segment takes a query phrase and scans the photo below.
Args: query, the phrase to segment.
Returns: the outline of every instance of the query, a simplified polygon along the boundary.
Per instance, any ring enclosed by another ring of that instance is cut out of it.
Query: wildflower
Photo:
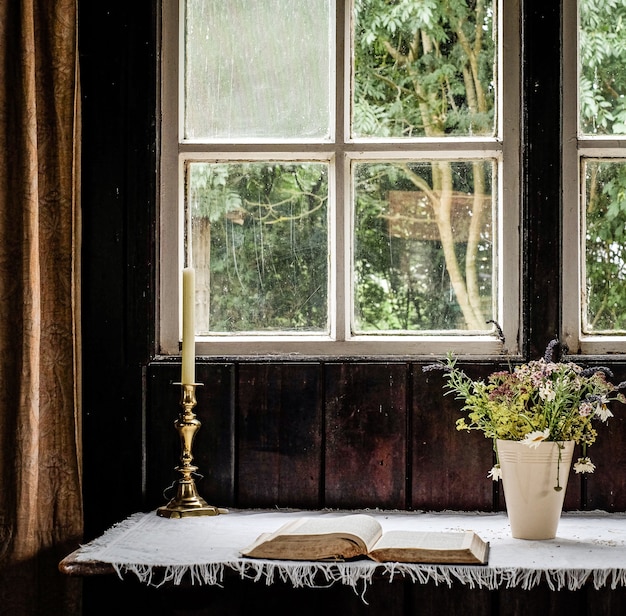
[[[559,345],[558,339],[553,339],[547,346],[544,355],[544,361],[547,363],[552,362],[554,359],[555,351]]]
[[[542,400],[547,401],[551,401],[555,400],[556,396],[556,392],[551,382],[546,382],[539,387],[539,396]]]
[[[492,467],[487,476],[493,480],[493,481],[497,481],[502,478],[502,472],[501,468],[499,464],[496,464],[496,465]]]
[[[463,401],[462,411],[465,415],[456,422],[457,430],[468,431],[479,430],[496,445],[497,440],[517,441],[536,449],[542,441],[561,443],[571,441],[585,448],[593,444],[597,436],[597,425],[613,416],[608,406],[615,402],[626,403],[626,380],[616,386],[609,380],[613,373],[606,367],[583,368],[575,363],[556,360],[553,356],[563,354],[565,347],[555,340],[549,344],[544,357],[509,367],[508,371],[496,370],[484,378],[473,379],[457,366],[453,353],[448,353],[446,359],[424,369],[424,371],[441,370],[444,381],[445,394],[454,394],[456,399]],[[592,463],[585,457],[577,463],[578,472],[592,472]],[[494,480],[501,476],[497,465],[487,475]]]
[[[578,459],[576,463],[572,466],[577,474],[582,473],[593,473],[596,467],[591,461],[589,457],[583,457]]]
[[[605,423],[611,417],[613,417],[613,414],[608,408],[604,402],[602,402],[596,406],[595,412],[595,416],[597,416],[601,421]]]
[[[581,374],[586,377],[592,376],[597,373],[603,373],[606,377],[613,378],[614,375],[610,368],[603,366],[594,366],[596,367],[591,367],[583,370]]]
[[[544,431],[533,431],[525,435],[521,442],[529,447],[533,448],[537,448],[541,442],[547,440],[550,436],[550,431],[547,427]]]

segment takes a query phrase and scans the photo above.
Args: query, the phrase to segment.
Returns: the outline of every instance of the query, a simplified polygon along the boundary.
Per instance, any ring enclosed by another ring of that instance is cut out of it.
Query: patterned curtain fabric
[[[80,581],[58,573],[58,561],[77,546],[82,534],[80,422],[79,275],[79,216],[78,197],[79,97],[77,40],[77,0],[0,0],[0,614],[80,614]]]

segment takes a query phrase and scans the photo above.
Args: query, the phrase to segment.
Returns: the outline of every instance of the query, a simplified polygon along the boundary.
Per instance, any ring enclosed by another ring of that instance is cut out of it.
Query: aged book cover
[[[489,544],[472,531],[442,532],[391,530],[383,534],[382,525],[374,518],[365,514],[350,514],[338,517],[304,517],[288,522],[276,531],[260,535],[254,543],[241,552],[242,556],[257,558],[289,560],[344,560],[361,557],[367,557],[380,562],[391,561],[413,563],[448,564],[486,564],[488,560]]]

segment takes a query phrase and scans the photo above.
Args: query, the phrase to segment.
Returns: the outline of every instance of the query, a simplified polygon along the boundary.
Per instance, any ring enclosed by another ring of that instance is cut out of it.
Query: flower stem
[[[555,491],[560,491],[563,489],[560,483],[560,465],[562,457],[562,450],[565,446],[561,443],[557,442],[558,451],[557,472],[556,481],[556,485],[554,488]]]

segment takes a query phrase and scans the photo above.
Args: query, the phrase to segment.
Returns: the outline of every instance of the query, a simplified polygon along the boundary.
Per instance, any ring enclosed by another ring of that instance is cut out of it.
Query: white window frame
[[[447,138],[441,141],[423,138],[380,143],[373,140],[347,140],[350,104],[346,83],[350,83],[350,58],[336,60],[335,142],[331,143],[219,143],[203,144],[182,142],[182,71],[178,70],[183,35],[182,0],[162,0],[162,24],[160,113],[159,280],[158,348],[161,355],[180,354],[181,324],[180,320],[181,276],[184,260],[182,244],[185,160],[298,160],[304,157],[328,161],[336,170],[335,180],[328,181],[335,204],[330,204],[329,247],[332,255],[329,288],[331,323],[330,335],[264,336],[197,336],[196,353],[200,356],[329,356],[389,357],[445,355],[449,351],[461,356],[519,356],[522,332],[521,304],[520,163],[520,0],[499,0],[498,24],[500,55],[500,78],[497,115],[500,127],[497,138]],[[349,298],[351,262],[350,243],[352,214],[349,210],[350,180],[350,161],[364,157],[445,159],[460,160],[479,154],[497,159],[498,199],[500,206],[496,246],[505,247],[497,253],[498,312],[505,343],[496,335],[453,335],[449,333],[388,336],[351,336],[349,331],[351,306]],[[345,31],[336,32],[338,49],[349,48],[350,32],[349,14],[350,0],[336,0],[337,23],[345,23]]]
[[[626,354],[626,335],[584,335],[582,325],[583,295],[583,277],[585,257],[585,243],[582,234],[583,225],[582,214],[585,190],[583,164],[583,158],[626,159],[626,141],[624,137],[584,136],[579,133],[578,79],[579,75],[578,42],[579,23],[578,0],[563,2],[563,49],[562,168],[563,230],[562,253],[562,338],[568,348],[568,354],[592,356]]]

